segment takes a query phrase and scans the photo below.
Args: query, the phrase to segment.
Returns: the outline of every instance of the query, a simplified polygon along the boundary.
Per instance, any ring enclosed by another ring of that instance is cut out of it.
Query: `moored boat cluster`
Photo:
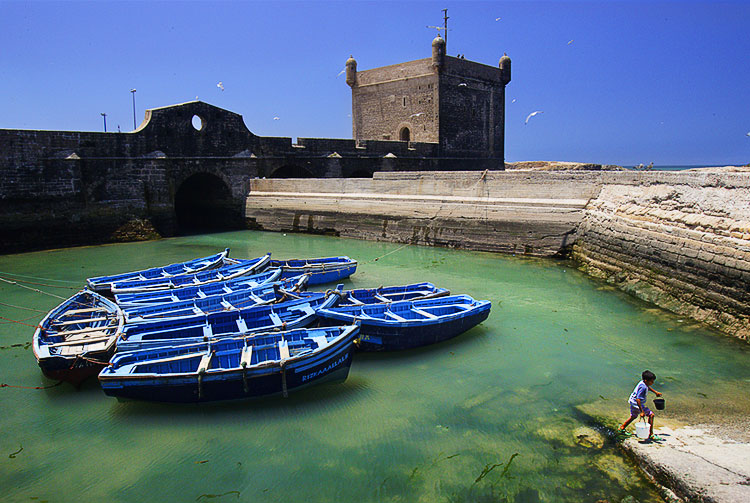
[[[491,303],[464,295],[455,295],[430,283],[363,289],[343,290],[343,285],[324,291],[308,291],[307,287],[331,283],[348,277],[356,271],[357,262],[347,256],[310,259],[272,260],[269,254],[253,259],[229,259],[229,249],[212,256],[150,269],[88,279],[86,287],[48,313],[34,332],[32,349],[45,376],[77,384],[96,374],[105,393],[116,398],[171,402],[198,402],[247,398],[283,394],[315,383],[346,380],[355,350],[384,351],[418,347],[455,337],[483,321],[489,315]]]

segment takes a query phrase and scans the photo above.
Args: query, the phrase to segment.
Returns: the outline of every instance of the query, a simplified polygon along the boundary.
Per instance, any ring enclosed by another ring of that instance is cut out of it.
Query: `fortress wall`
[[[356,238],[544,256],[554,255],[572,244],[576,227],[583,217],[583,209],[589,198],[595,196],[599,189],[598,177],[589,173],[556,173],[552,176],[533,173],[471,172],[393,172],[379,173],[372,179],[293,179],[253,180],[246,205],[246,216],[251,226],[262,229],[289,232],[328,233]]]
[[[326,233],[356,238],[541,256],[564,254],[572,250],[572,257],[589,274],[603,279],[636,296],[677,313],[711,325],[734,336],[747,340],[750,328],[750,173],[571,171],[508,171],[504,172],[378,172],[373,179],[277,180],[253,180],[246,204],[246,217],[259,228],[276,231]]]
[[[603,187],[598,197],[588,204],[578,232],[572,255],[589,274],[602,278],[643,299],[679,314],[704,322],[741,339],[747,339],[750,334],[750,261],[750,173],[665,172],[633,173],[602,173]]]

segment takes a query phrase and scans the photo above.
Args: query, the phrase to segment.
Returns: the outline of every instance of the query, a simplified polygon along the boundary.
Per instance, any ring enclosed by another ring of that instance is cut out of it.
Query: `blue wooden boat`
[[[32,342],[33,352],[44,375],[52,379],[65,381],[78,385],[89,376],[96,375],[109,360],[114,352],[116,340],[121,333],[124,325],[124,315],[115,303],[95,292],[85,289],[78,292],[48,313],[34,332]]]
[[[407,349],[435,343],[452,338],[468,330],[486,319],[490,313],[491,303],[486,300],[476,300],[466,295],[454,295],[431,299],[403,301],[388,303],[347,306],[320,309],[316,312],[325,324],[336,325],[360,322],[361,326],[358,348],[367,351],[396,350]]]
[[[285,330],[307,326],[317,319],[316,311],[321,308],[332,307],[338,300],[338,293],[320,293],[308,297],[272,304],[258,305],[243,309],[218,313],[159,319],[161,320],[126,324],[117,343],[117,351],[126,351],[162,345],[176,345],[200,342],[216,338],[233,337],[255,332],[274,330]]]
[[[216,282],[193,286],[188,286],[167,290],[116,294],[114,297],[117,304],[122,307],[176,302],[194,299],[222,293],[230,293],[241,290],[255,288],[269,283],[278,282],[281,276],[281,268],[267,269],[263,272],[223,282]],[[299,278],[290,278],[284,283],[295,281],[299,281]],[[300,289],[305,289],[306,279]],[[287,289],[295,289],[292,285]]]
[[[107,395],[123,399],[184,403],[239,399],[281,395],[318,383],[345,380],[351,364],[354,341],[358,333],[358,326],[305,329],[268,333],[236,338],[227,338],[216,341],[119,353],[112,358],[110,365],[103,369],[99,375],[100,385]]]
[[[129,281],[121,281],[112,282],[110,290],[114,294],[163,290],[178,288],[186,286],[194,286],[217,282],[227,281],[241,276],[250,275],[265,269],[270,259],[270,253],[265,256],[253,259],[235,259],[225,258],[222,265],[216,268],[192,274],[175,275],[168,277]]]
[[[448,289],[436,287],[434,284],[425,282],[406,285],[361,289],[343,290],[343,284],[338,289],[342,291],[341,300],[337,303],[337,307],[352,305],[372,304],[397,301],[436,298],[451,295]]]
[[[293,292],[284,290],[281,282],[276,282],[249,289],[243,289],[229,293],[222,293],[194,299],[158,304],[152,304],[125,306],[121,306],[127,323],[134,323],[158,319],[197,315],[206,315],[219,312],[243,309],[258,305],[267,304],[298,298]]]
[[[302,259],[276,260],[269,260],[268,268],[275,268],[277,267],[282,269],[282,278],[286,278],[296,276],[303,274],[310,274],[308,285],[314,285],[334,282],[349,277],[356,271],[357,261],[345,256],[334,257]]]
[[[88,288],[94,291],[107,294],[111,292],[112,283],[119,282],[125,282],[161,278],[166,278],[174,276],[195,273],[221,265],[224,260],[228,258],[229,250],[228,248],[222,252],[207,257],[194,259],[189,261],[158,267],[113,275],[88,278],[87,281]]]

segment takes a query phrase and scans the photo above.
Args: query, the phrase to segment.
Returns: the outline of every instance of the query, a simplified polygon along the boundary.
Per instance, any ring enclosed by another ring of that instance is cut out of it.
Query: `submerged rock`
[[[601,449],[604,444],[604,437],[600,432],[590,427],[582,426],[577,428],[572,432],[575,439],[575,443],[580,446],[590,449]]]

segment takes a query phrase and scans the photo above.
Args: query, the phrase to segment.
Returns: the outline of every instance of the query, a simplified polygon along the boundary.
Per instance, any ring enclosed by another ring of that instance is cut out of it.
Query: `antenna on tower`
[[[448,21],[449,17],[447,15],[447,8],[443,9],[442,10],[444,14],[444,27],[445,35],[446,51],[446,55],[447,53],[447,45],[448,25]]]
[[[444,31],[444,40],[446,44],[446,49],[447,47],[448,22],[449,17],[447,16],[447,8],[442,10],[444,13],[444,25],[443,27],[437,26],[427,26],[425,27],[429,28],[437,29],[439,34],[441,30]]]

